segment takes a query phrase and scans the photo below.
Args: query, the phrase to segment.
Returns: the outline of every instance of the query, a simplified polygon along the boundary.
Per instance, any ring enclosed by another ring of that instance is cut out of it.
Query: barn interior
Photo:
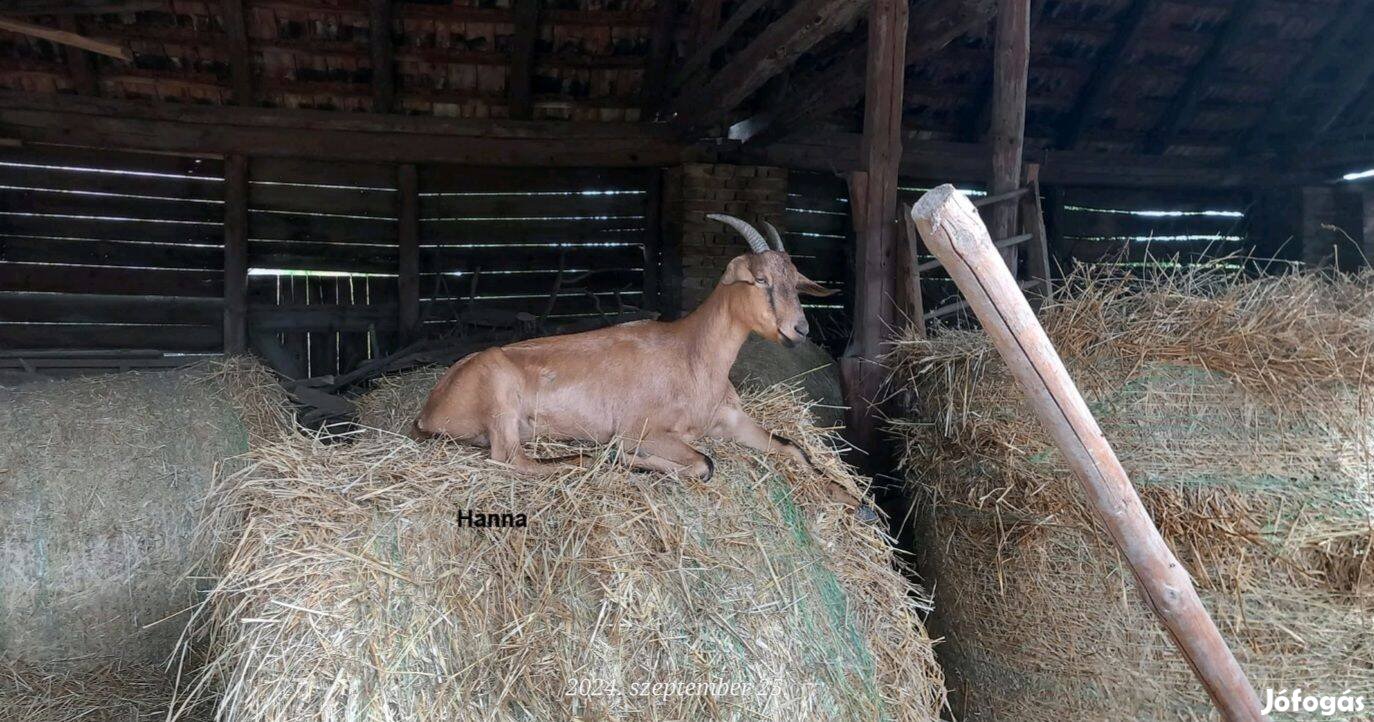
[[[765,381],[793,381],[837,359],[813,395],[832,411],[865,474],[901,476],[885,420],[896,412],[882,360],[905,330],[971,325],[969,305],[909,224],[908,206],[928,188],[952,182],[973,198],[1024,292],[1045,299],[1076,264],[1118,268],[1224,265],[1257,277],[1313,268],[1360,271],[1374,251],[1374,2],[1349,0],[0,0],[0,385],[182,367],[249,353],[273,371],[307,428],[357,419],[359,399],[382,376],[443,363],[509,341],[690,313],[745,246],[707,213],[775,223],[800,272],[841,293],[804,301],[815,346],[802,364],[774,349],[754,350]],[[905,493],[894,485],[883,492],[898,528]]]

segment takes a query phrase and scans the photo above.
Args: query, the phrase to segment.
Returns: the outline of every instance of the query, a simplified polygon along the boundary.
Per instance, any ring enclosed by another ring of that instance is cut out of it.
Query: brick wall
[[[756,225],[765,219],[782,229],[787,196],[787,169],[772,167],[698,163],[679,166],[668,171],[664,183],[665,262],[663,291],[667,296],[666,308],[685,313],[699,305],[715,286],[730,259],[747,251],[747,246],[736,232],[724,225],[706,218],[707,213],[722,213],[736,216]]]

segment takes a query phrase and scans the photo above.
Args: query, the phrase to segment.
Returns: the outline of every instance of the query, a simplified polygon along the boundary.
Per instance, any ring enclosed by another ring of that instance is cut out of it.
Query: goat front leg
[[[680,439],[665,435],[656,435],[637,440],[623,439],[623,446],[631,454],[626,463],[632,468],[692,475],[709,482],[714,473],[714,462],[707,456]]]
[[[733,440],[751,448],[769,453],[780,452],[816,472],[821,473],[801,446],[783,436],[765,430],[740,409],[731,407],[723,409],[714,426],[708,431],[708,435]],[[827,496],[833,501],[852,507],[858,508],[863,506],[863,500],[833,479],[827,478]]]

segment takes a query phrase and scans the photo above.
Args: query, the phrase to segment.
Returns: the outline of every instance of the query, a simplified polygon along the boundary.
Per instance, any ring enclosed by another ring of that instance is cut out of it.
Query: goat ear
[[[839,293],[839,289],[829,289],[824,287],[808,278],[801,276],[798,281],[797,286],[798,293],[817,297],[827,297]]]
[[[743,283],[754,284],[754,274],[748,263],[747,258],[742,255],[731,260],[727,266],[720,283],[723,285],[727,285],[735,283]]]

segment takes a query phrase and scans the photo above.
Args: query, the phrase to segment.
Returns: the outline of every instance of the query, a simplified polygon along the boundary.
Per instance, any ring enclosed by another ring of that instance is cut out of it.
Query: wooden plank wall
[[[369,359],[397,350],[398,195],[396,166],[270,159],[254,159],[249,166],[248,258],[250,270],[248,290],[250,334],[270,334],[288,352],[300,374],[315,376],[346,372]]]
[[[1118,189],[1061,187],[1053,195],[1062,205],[1054,215],[1052,235],[1055,240],[1055,252],[1061,263],[1068,259],[1091,263],[1140,263],[1144,261],[1191,264],[1236,254],[1249,254],[1253,246],[1249,237],[1249,197],[1241,192],[1153,191]]]
[[[221,160],[69,149],[0,149],[0,350],[62,347],[74,349],[113,348],[155,349],[189,353],[212,352],[220,349],[223,252],[223,166]]]
[[[827,287],[840,289],[842,293],[826,298],[801,297],[802,304],[807,313],[813,339],[836,355],[842,353],[850,335],[853,298],[850,287],[852,278],[854,233],[846,182],[836,175],[792,170],[788,174],[787,202],[784,223],[784,243],[800,272]]]
[[[606,314],[655,305],[659,270],[657,239],[650,210],[657,170],[501,169],[430,165],[407,172],[397,165],[249,158],[247,164],[247,326],[252,348],[271,346],[273,362],[295,377],[342,373],[402,346],[398,289],[400,218],[403,207],[417,208],[421,335],[437,336],[500,328],[532,332],[538,320]],[[27,349],[144,349],[182,353],[217,353],[223,349],[225,166],[221,160],[46,147],[0,149],[0,352]],[[415,195],[413,204],[402,204],[401,180],[408,172]]]
[[[593,316],[646,306],[645,289],[654,287],[658,271],[653,247],[659,233],[648,231],[651,170],[565,169],[481,169],[452,166],[429,166],[419,168],[419,224],[421,317],[426,335],[458,333],[489,327],[518,327],[546,319]]]

